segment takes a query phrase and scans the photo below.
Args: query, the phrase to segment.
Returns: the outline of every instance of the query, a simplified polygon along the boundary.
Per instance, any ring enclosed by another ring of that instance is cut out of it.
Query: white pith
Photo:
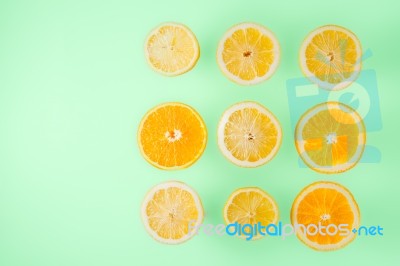
[[[182,132],[178,129],[174,129],[172,132],[168,131],[165,132],[165,136],[169,142],[172,142],[170,143],[180,140],[182,137]]]

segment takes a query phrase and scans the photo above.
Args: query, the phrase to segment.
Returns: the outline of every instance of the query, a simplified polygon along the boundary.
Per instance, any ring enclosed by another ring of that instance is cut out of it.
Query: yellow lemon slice
[[[163,243],[172,244],[179,244],[189,239],[194,236],[203,220],[203,209],[200,198],[194,190],[184,183],[175,181],[170,181],[155,186],[146,195],[142,205],[141,213],[143,222],[148,233],[155,239]]]
[[[339,26],[332,25],[328,25],[316,29],[309,34],[304,40],[300,50],[300,65],[304,75],[321,88],[329,90],[340,90],[349,86],[358,76],[361,69],[361,58],[362,54],[361,45],[355,34],[349,30]]]
[[[145,55],[149,64],[155,71],[168,76],[176,76],[184,73],[192,69],[198,60],[200,53],[199,45],[195,36],[187,26],[176,23],[164,23],[152,31],[147,38],[145,45]]]
[[[243,23],[233,27],[227,31],[220,41],[217,52],[217,61],[219,66],[222,71],[228,78],[237,83],[243,85],[250,85],[259,83],[271,77],[277,68],[279,63],[280,51],[279,43],[273,33],[263,26],[253,23]]]
[[[224,112],[218,126],[218,145],[221,151],[226,158],[235,164],[242,167],[256,167],[265,164],[273,158],[279,149],[281,143],[282,135],[281,127],[278,121],[270,111],[261,105],[255,102],[242,102],[232,106]]]
[[[358,113],[348,106],[338,102],[328,102],[317,105],[306,112],[300,119],[296,127],[295,134],[295,142],[297,151],[304,162],[313,170],[323,173],[337,173],[346,171],[355,166],[360,159],[363,153],[366,141],[365,127],[362,119]]]
[[[246,188],[241,188],[235,191],[231,194],[224,207],[224,211],[223,211],[225,223],[228,224],[237,223],[244,227],[242,229],[245,233],[249,233],[252,229],[252,237],[250,238],[245,234],[238,234],[239,237],[248,239],[258,239],[263,236],[259,233],[254,233],[260,231],[266,235],[266,232],[259,228],[254,228],[256,226],[260,225],[264,227],[269,226],[267,225],[277,223],[279,215],[278,207],[274,199],[264,191],[262,189],[255,187],[250,187]],[[248,225],[253,226],[251,230]]]

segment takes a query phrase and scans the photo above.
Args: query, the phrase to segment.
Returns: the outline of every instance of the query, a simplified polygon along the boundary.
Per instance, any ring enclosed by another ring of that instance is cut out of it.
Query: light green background
[[[120,265],[338,265],[393,265],[400,260],[399,243],[399,207],[398,140],[400,39],[399,34],[400,18],[396,1],[255,1],[175,1],[46,1],[1,0],[0,8],[0,266]],[[361,164],[347,173],[329,176],[298,168],[290,122],[285,83],[288,78],[302,77],[297,60],[299,45],[308,32],[323,24],[338,24],[349,28],[357,34],[364,49],[371,49],[373,56],[365,62],[364,69],[376,69],[384,130],[368,134],[368,143],[381,149],[383,158],[381,164]],[[335,252],[323,253],[311,250],[292,237],[284,241],[274,238],[248,242],[235,238],[200,235],[182,245],[170,246],[157,243],[145,232],[140,219],[140,204],[147,190],[154,185],[167,180],[181,180],[194,187],[202,198],[206,214],[205,223],[222,223],[222,206],[233,189],[245,186],[260,186],[274,196],[279,206],[281,221],[288,223],[291,203],[301,188],[316,180],[335,180],[349,188],[360,206],[363,225],[383,225],[385,236],[381,237],[361,237],[345,248]],[[203,117],[208,127],[209,139],[205,153],[195,165],[182,171],[162,171],[151,166],[140,156],[136,141],[136,131],[141,118],[147,110],[165,101],[180,101],[195,107]],[[256,100],[271,109],[281,122],[284,133],[283,144],[277,156],[270,164],[254,169],[241,169],[228,162],[219,152],[216,145],[216,128],[219,117],[228,106],[241,100]],[[241,87],[232,83],[220,73],[215,61],[217,42],[229,27],[243,21],[259,22],[274,31],[281,44],[282,60],[276,73],[269,81],[253,87]],[[152,71],[145,62],[143,44],[146,35],[154,27],[163,21],[176,21],[188,25],[197,36],[201,47],[201,59],[191,72],[175,78],[167,78]]]

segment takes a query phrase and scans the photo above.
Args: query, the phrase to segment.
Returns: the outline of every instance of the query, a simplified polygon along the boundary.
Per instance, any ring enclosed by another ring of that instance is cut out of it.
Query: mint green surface
[[[395,265],[400,261],[399,242],[399,128],[399,33],[400,19],[397,1],[292,1],[215,1],[140,1],[19,1],[1,0],[0,8],[0,266],[123,265]],[[368,142],[382,151],[382,162],[378,164],[360,164],[348,172],[338,175],[323,175],[306,168],[298,168],[287,101],[286,80],[302,76],[297,60],[299,47],[304,37],[313,29],[324,24],[337,24],[349,28],[359,37],[364,50],[371,49],[373,56],[364,62],[364,69],[374,69],[377,74],[383,124],[383,131],[368,134]],[[200,235],[182,245],[174,246],[159,244],[146,233],[140,218],[140,206],[143,197],[152,186],[168,180],[180,180],[195,188],[202,199],[206,214],[205,223],[222,223],[222,208],[230,193],[237,188],[245,186],[259,186],[274,196],[279,206],[281,220],[288,224],[292,201],[303,187],[317,180],[335,180],[351,190],[360,207],[363,224],[384,226],[384,237],[360,237],[344,249],[333,252],[317,252],[305,246],[295,236],[284,240],[270,238],[249,242],[237,238]],[[204,117],[209,133],[208,146],[199,161],[190,168],[179,171],[162,171],[151,166],[141,157],[136,141],[136,132],[142,116],[152,107],[165,101],[181,101],[194,107]],[[254,169],[242,169],[228,162],[220,153],[216,144],[216,130],[219,117],[228,106],[242,100],[255,100],[268,107],[281,122],[284,134],[283,143],[277,157],[267,165]],[[222,75],[215,61],[217,43],[228,27],[244,21],[252,21],[265,25],[275,33],[281,44],[281,63],[275,75],[266,82],[249,88],[236,85]],[[188,25],[197,36],[201,47],[201,57],[193,70],[179,77],[168,78],[151,71],[145,60],[143,50],[144,39],[150,30],[163,21],[176,21]]]

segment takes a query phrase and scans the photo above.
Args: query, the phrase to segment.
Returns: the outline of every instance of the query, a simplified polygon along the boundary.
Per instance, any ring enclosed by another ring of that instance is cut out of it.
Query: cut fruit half
[[[153,238],[160,242],[170,244],[179,244],[189,239],[196,234],[203,220],[203,209],[200,198],[194,190],[184,183],[176,181],[170,181],[155,186],[146,195],[142,205],[141,216],[146,229]]]
[[[261,226],[265,227],[271,224],[277,223],[279,215],[278,207],[274,199],[264,191],[262,189],[255,187],[249,187],[247,188],[241,188],[233,192],[230,196],[224,207],[224,219],[226,224],[232,224],[237,223],[244,229],[240,230],[237,229],[239,237],[249,240],[262,238],[262,234],[266,234],[265,229],[257,228],[254,230],[254,226]],[[250,230],[253,230],[252,237],[249,237]],[[252,225],[253,229],[248,228]],[[246,233],[240,233],[242,230]]]
[[[253,23],[243,23],[233,27],[226,32],[219,44],[217,52],[217,61],[219,66],[222,71],[228,78],[237,83],[243,85],[250,85],[259,83],[271,77],[277,68],[279,63],[280,51],[279,43],[273,33],[263,26]]]
[[[326,102],[318,105],[312,108],[302,115],[296,127],[295,134],[295,142],[297,151],[304,162],[312,169],[318,172],[325,173],[338,173],[346,171],[355,166],[360,159],[363,153],[366,141],[366,136],[365,127],[362,119],[358,113],[350,107],[338,102]]]
[[[335,250],[343,247],[352,241],[356,235],[352,230],[360,227],[360,215],[358,206],[349,190],[339,184],[331,182],[316,182],[303,189],[296,198],[293,203],[291,211],[291,221],[297,233],[299,239],[308,246],[314,249],[324,251]]]
[[[300,51],[300,65],[304,75],[321,88],[328,90],[340,90],[349,86],[358,76],[361,69],[361,60],[362,54],[361,45],[356,35],[349,30],[339,26],[332,25],[328,25],[316,29],[309,34],[303,42]]]
[[[152,31],[147,38],[145,45],[145,55],[149,64],[155,71],[168,76],[176,76],[184,73],[192,69],[195,65],[199,57],[200,51],[197,39],[190,29],[184,25],[177,23],[164,23]]]
[[[194,109],[187,105],[180,103],[165,103],[151,109],[144,117],[140,124],[138,132],[138,142],[141,153],[148,162],[154,166],[163,169],[180,169],[188,167],[198,160],[202,154],[206,146],[207,138],[207,132],[206,127],[201,117]]]
[[[271,160],[276,154],[279,149],[281,143],[282,135],[280,124],[273,114],[267,109],[261,105],[255,102],[242,102],[234,105],[225,111],[219,123],[218,130],[218,145],[223,155],[229,160],[235,164],[242,167],[256,167],[264,164]]]

